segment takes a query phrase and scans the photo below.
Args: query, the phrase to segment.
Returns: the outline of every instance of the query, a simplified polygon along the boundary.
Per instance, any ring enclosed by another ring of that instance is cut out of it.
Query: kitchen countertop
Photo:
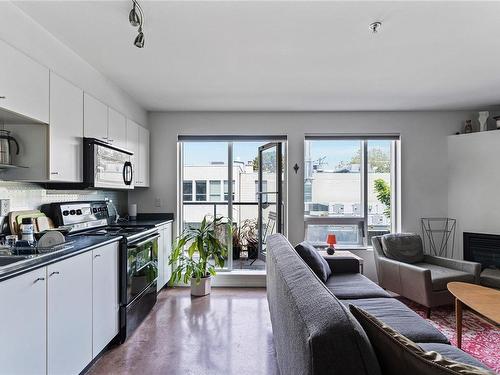
[[[160,226],[174,221],[174,215],[171,213],[138,213],[137,220],[123,221],[119,221],[118,225],[123,225],[138,226],[149,225]]]
[[[71,248],[55,251],[51,253],[35,255],[29,259],[23,260],[4,266],[0,266],[0,282],[5,280],[47,265],[57,262],[81,253],[89,251],[95,248],[109,244],[118,241],[123,237],[120,236],[74,236],[66,237],[66,241],[75,241],[71,244]]]

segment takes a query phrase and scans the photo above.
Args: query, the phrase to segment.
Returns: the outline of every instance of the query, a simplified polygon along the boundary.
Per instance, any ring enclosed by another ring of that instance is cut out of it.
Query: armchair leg
[[[432,308],[428,307],[426,309],[426,318],[429,319],[430,319],[431,315],[431,309]]]

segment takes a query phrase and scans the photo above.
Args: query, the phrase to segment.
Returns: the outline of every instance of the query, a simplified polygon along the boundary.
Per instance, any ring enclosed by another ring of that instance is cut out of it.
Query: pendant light
[[[144,36],[143,29],[145,17],[142,8],[139,4],[137,0],[132,0],[133,6],[129,14],[129,21],[131,25],[138,28],[138,34],[134,41],[134,45],[139,48],[144,48],[145,37]]]

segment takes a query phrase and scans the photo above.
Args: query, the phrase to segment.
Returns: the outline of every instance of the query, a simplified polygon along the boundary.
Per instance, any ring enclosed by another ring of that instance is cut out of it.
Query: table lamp
[[[327,252],[329,255],[333,255],[335,253],[335,249],[334,246],[336,243],[336,238],[335,234],[328,234],[327,237],[326,242],[328,245]]]

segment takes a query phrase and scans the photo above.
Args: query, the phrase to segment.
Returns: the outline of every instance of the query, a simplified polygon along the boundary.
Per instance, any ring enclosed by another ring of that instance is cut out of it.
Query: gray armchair
[[[473,283],[479,283],[479,278],[481,267],[479,263],[445,258],[424,254],[420,235],[400,233],[374,237],[372,239],[376,269],[380,286],[427,307],[427,317],[430,317],[431,308],[453,303],[453,297],[447,289],[447,282],[458,281]]]

